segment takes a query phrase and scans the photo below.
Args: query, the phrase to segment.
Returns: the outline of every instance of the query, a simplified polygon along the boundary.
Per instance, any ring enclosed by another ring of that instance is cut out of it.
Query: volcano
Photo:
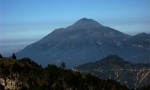
[[[125,34],[110,27],[104,26],[98,22],[92,19],[82,18],[76,22],[72,25],[65,28],[62,28],[56,29],[52,32],[40,40],[30,45],[29,45],[22,50],[16,53],[17,57],[20,58],[24,57],[28,57],[34,60],[40,64],[46,66],[44,65],[51,64],[57,64],[57,65],[63,62],[65,62],[68,68],[69,67],[73,67],[73,66],[89,62],[92,62],[100,59],[105,57],[109,55],[117,55],[122,57],[126,60],[130,61],[134,63],[148,63],[150,59],[149,60],[150,50],[150,37],[149,39],[150,34],[148,34],[132,36]],[[140,37],[141,39],[138,38]]]

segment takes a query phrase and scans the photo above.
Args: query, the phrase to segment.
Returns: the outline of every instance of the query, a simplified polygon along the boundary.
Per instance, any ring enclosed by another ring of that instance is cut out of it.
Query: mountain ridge
[[[78,66],[74,67],[74,69],[83,73],[90,73],[100,77],[102,79],[112,79],[117,81],[121,83],[126,85],[127,87],[132,88],[138,88],[150,85],[149,79],[150,75],[150,64],[134,64],[124,60],[125,59],[118,57],[120,56],[115,55],[112,55],[108,56],[101,60],[99,60],[95,62],[83,64]]]

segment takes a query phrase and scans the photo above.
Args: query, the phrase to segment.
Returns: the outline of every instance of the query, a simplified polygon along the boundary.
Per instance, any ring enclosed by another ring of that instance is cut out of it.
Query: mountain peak
[[[97,22],[95,20],[86,18],[82,18],[77,21],[78,22],[94,22],[92,21]]]
[[[81,18],[81,19],[77,21],[85,21],[90,19],[87,18]]]
[[[149,35],[147,33],[143,32],[141,33],[139,33],[134,36],[144,36]]]
[[[91,29],[103,27],[103,25],[102,25],[96,21],[92,19],[84,18],[82,18],[76,22],[71,26],[68,28],[75,29],[73,28],[78,29]]]
[[[143,62],[147,63],[149,60],[148,55],[149,57],[149,38],[147,37],[143,39],[135,38],[132,37],[109,27],[103,26],[97,22],[91,19],[83,18],[82,18],[72,25],[66,28],[62,28],[56,29],[51,33],[46,36],[40,40],[28,46],[22,50],[17,53],[16,54],[18,58],[27,57],[29,57],[37,61],[44,66],[45,66],[49,63],[54,64],[60,64],[60,62],[64,62],[70,67],[92,61],[92,62],[102,58],[107,55],[114,54],[124,57],[127,60],[129,60],[133,62]],[[110,59],[110,65],[114,60],[114,63],[118,60],[114,59]]]
[[[138,38],[138,40],[141,39],[147,38],[145,39],[150,38],[150,34],[145,33],[143,32],[144,33],[140,33],[138,34],[133,36],[133,38],[137,38],[136,39]]]
[[[124,63],[125,62],[122,58],[117,55],[112,55],[108,56],[101,60],[108,63],[122,63],[123,62]]]

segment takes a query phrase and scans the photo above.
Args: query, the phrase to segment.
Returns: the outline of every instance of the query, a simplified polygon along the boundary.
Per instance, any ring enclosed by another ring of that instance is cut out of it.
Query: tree
[[[17,63],[15,62],[12,66],[12,68],[11,68],[14,73],[21,72],[21,66]]]
[[[64,62],[61,63],[61,68],[64,69],[66,68],[66,66]]]
[[[0,53],[0,58],[4,58],[3,57]]]
[[[12,59],[16,59],[16,55],[13,53],[11,57]]]
[[[9,67],[7,66],[3,66],[2,72],[4,76],[5,77],[6,77],[10,74]]]

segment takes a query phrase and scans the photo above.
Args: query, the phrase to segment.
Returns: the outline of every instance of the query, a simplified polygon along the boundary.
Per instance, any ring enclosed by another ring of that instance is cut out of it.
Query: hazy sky
[[[150,0],[0,0],[0,53],[6,55],[10,55],[10,53],[15,52],[36,41],[43,37],[52,31],[57,28],[63,27],[67,27],[67,26],[72,24],[79,19],[84,17],[93,19],[106,26],[109,26],[127,34],[134,35],[140,32],[145,32],[150,33],[150,10],[149,12],[150,4]]]

